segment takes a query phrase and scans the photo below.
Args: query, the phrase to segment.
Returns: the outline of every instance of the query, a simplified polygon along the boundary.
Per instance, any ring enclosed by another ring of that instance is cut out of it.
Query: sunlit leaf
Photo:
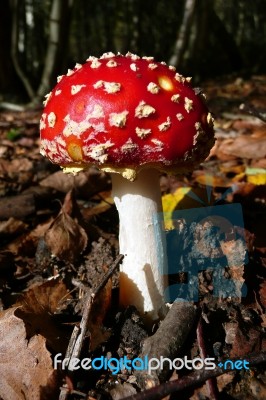
[[[247,181],[256,185],[265,185],[266,183],[266,170],[262,168],[253,168],[247,167],[246,169]]]
[[[186,195],[191,189],[188,187],[182,187],[177,189],[174,193],[167,194],[163,196],[162,197],[162,201],[163,209],[165,220],[165,228],[168,229],[173,229],[173,226],[171,218],[172,213],[176,208],[178,204]]]

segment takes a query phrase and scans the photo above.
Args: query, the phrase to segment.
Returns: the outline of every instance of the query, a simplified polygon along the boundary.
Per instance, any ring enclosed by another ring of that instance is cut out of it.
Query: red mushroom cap
[[[101,58],[90,57],[84,65],[77,64],[73,71],[69,70],[66,76],[59,77],[57,85],[47,97],[40,124],[41,144],[41,153],[49,158],[52,162],[60,164],[64,168],[86,168],[89,163],[107,171],[119,172],[129,179],[134,179],[138,170],[145,167],[155,167],[163,171],[180,172],[191,169],[197,164],[205,159],[214,143],[213,121],[201,95],[196,94],[189,83],[190,79],[177,74],[174,67],[169,67],[164,63],[155,62],[152,57],[139,57],[130,53],[125,56],[106,53]]]

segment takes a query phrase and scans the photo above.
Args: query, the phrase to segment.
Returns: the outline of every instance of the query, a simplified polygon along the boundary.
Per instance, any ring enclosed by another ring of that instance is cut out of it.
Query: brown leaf
[[[51,224],[51,220],[48,220],[50,221],[37,225],[37,227],[28,233],[22,235],[17,238],[8,244],[6,248],[9,251],[17,255],[28,255],[33,256],[35,253],[40,237],[42,237],[47,230]]]
[[[254,377],[252,377],[250,381],[250,389],[256,400],[265,400],[266,396],[266,386],[264,381],[263,383],[263,380],[258,379]]]
[[[12,217],[19,219],[23,219],[27,216],[31,215],[36,212],[35,201],[35,197],[31,194],[20,194],[22,195],[4,197],[0,199],[0,220],[6,220]]]
[[[218,137],[213,147],[210,152],[209,156],[208,156],[207,160],[210,159],[214,158],[215,156],[220,160],[224,161],[228,161],[235,160],[236,157],[233,155],[228,154],[223,152],[222,147],[224,140]],[[227,139],[230,140],[232,139]]]
[[[249,330],[244,332],[240,327],[238,324],[236,331],[235,332],[235,336],[232,344],[232,348],[230,353],[230,357],[234,358],[235,357],[240,357],[250,353],[254,351],[260,351],[260,345],[261,335],[259,331],[254,327],[249,327]]]
[[[17,304],[21,305],[23,310],[28,313],[32,313],[39,314],[48,313],[53,314],[57,312],[62,309],[65,301],[70,299],[71,297],[67,289],[65,284],[58,278],[53,278],[43,283],[30,288],[22,295]]]
[[[251,159],[260,159],[266,157],[266,138],[256,138],[249,136],[243,136],[245,135],[232,139],[227,139],[222,142],[219,148],[219,151],[227,155]]]
[[[234,377],[234,375],[230,373],[226,373],[222,375],[217,377],[216,380],[217,380],[217,384],[219,392],[222,392],[228,384],[229,384],[233,381]]]
[[[1,159],[0,166],[0,174],[7,178],[8,180],[17,181],[15,182],[23,187],[30,185],[32,181],[34,173],[33,163],[27,158],[22,157],[18,157],[11,160],[9,159],[7,160]]]
[[[5,221],[0,221],[0,237],[6,235],[4,236],[9,236],[23,232],[27,227],[27,225],[21,221],[12,217]]]
[[[1,356],[0,363],[0,397],[4,400],[20,400],[55,399],[55,372],[53,369],[51,356],[46,347],[45,340],[41,335],[36,335],[27,340],[24,322],[16,316],[16,308],[12,308],[5,311],[0,314],[0,352]]]
[[[58,171],[41,181],[39,185],[51,187],[62,192],[66,193],[74,188],[79,194],[83,195],[87,198],[94,194],[106,189],[110,184],[110,180],[108,176],[104,173],[94,168],[90,168],[86,170],[79,173],[75,176]]]
[[[34,170],[33,169],[33,163],[27,158],[17,158],[10,161],[11,160],[1,160],[0,169],[1,172],[7,172],[10,177],[14,176],[13,175],[17,176],[19,172],[30,171]]]
[[[265,124],[257,119],[253,118],[255,119],[237,119],[234,121],[232,121],[232,128],[235,130],[243,132],[241,133],[246,133],[251,132],[257,136],[261,136],[265,135]]]
[[[79,221],[82,217],[80,211],[80,210],[76,201],[76,199],[73,189],[66,194],[63,205],[61,210],[73,218],[75,218]]]
[[[16,314],[21,317],[27,324],[27,335],[31,337],[37,333],[39,333],[46,338],[50,348],[58,352],[65,351],[67,344],[67,338],[66,331],[61,330],[60,326],[56,324],[55,320],[52,315],[62,310],[67,304],[71,297],[64,283],[57,277],[39,285],[37,285],[27,290],[20,298],[16,305],[20,307]]]
[[[74,220],[69,216],[65,212],[60,213],[46,233],[45,236],[45,241],[47,245],[50,249],[52,254],[61,259],[65,261],[74,262],[77,257],[83,252],[86,247],[88,239],[85,230]]]

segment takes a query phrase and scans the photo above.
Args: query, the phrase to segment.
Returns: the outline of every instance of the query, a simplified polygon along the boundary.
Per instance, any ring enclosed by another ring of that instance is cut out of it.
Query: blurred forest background
[[[128,51],[142,55],[152,55],[177,67],[180,73],[194,76],[194,82],[227,74],[237,74],[248,77],[254,74],[265,72],[266,58],[266,0],[8,0],[2,0],[0,11],[0,102],[29,103],[37,104],[56,82],[56,76],[63,73],[77,62],[83,63],[90,54],[98,56],[107,51],[126,53]]]

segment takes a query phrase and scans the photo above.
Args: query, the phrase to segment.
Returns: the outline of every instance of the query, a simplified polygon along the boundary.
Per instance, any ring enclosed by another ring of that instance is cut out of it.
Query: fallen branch
[[[258,110],[252,105],[248,105],[244,103],[239,106],[239,108],[240,110],[248,113],[264,122],[266,122],[266,114],[265,110],[261,111],[262,110]]]
[[[204,336],[204,332],[202,318],[200,317],[197,328],[196,333],[197,337],[197,341],[200,352],[200,355],[202,359],[204,359],[208,357],[210,355],[208,355],[205,343]],[[207,379],[206,383],[207,389],[209,393],[209,397],[213,400],[218,400],[219,396],[216,380],[214,376],[213,378]]]
[[[0,109],[9,110],[9,111],[22,112],[26,110],[26,107],[21,105],[11,103],[7,102],[0,102]],[[9,125],[8,126],[13,124],[13,120],[12,123],[8,122],[5,123]],[[1,124],[4,124],[2,121]]]
[[[165,318],[161,323],[158,329],[154,335],[147,338],[143,341],[142,349],[140,357],[148,356],[149,359],[154,358],[160,359],[162,357],[172,359],[180,352],[196,320],[197,314],[196,308],[192,303],[185,301],[175,301],[172,305],[168,313]],[[136,374],[139,385],[143,388],[154,386],[159,384],[159,381],[165,380],[169,374],[169,370],[166,366],[163,370],[156,369],[149,374],[147,371],[140,371]]]
[[[230,372],[235,372],[230,370],[225,370],[217,366],[212,370],[196,371],[190,374],[179,379],[167,382],[152,388],[131,396],[126,397],[121,400],[159,400],[170,394],[183,391],[183,390],[202,384],[208,380],[224,374]],[[249,369],[257,365],[262,363],[266,363],[266,351],[259,353],[253,353],[249,355],[244,357],[240,357],[236,359],[232,359],[233,362],[237,360],[246,360],[249,364]]]

